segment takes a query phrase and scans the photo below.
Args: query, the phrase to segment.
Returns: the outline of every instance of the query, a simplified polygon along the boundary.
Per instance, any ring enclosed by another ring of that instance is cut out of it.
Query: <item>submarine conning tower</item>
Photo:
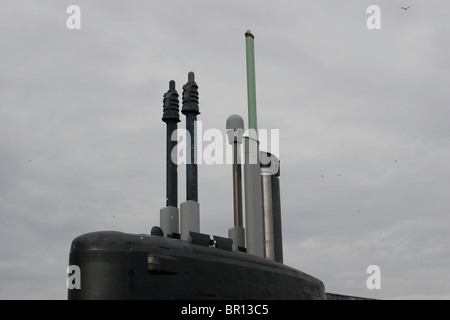
[[[169,82],[169,89],[163,96],[163,111],[162,120],[166,125],[166,206],[160,210],[160,226],[154,226],[149,234],[133,234],[114,231],[100,231],[83,234],[73,239],[70,250],[67,286],[69,300],[93,299],[174,300],[223,299],[256,300],[271,299],[326,299],[324,283],[319,279],[283,264],[281,226],[280,186],[279,182],[280,162],[273,154],[260,150],[256,127],[256,105],[253,42],[254,37],[249,30],[245,35],[247,46],[247,66],[249,102],[249,136],[244,136],[244,121],[240,115],[233,114],[226,120],[226,132],[233,151],[232,175],[233,203],[230,208],[234,216],[234,226],[228,229],[228,238],[200,233],[196,152],[196,125],[199,112],[198,86],[193,72],[189,72],[187,82],[183,87],[181,111],[186,118],[186,135],[183,140],[186,145],[186,200],[178,205],[178,124],[180,120],[179,97],[174,79]]]

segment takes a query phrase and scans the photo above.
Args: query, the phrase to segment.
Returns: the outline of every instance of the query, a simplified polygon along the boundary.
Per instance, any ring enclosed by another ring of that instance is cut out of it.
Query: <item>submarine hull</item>
[[[100,299],[161,300],[212,300],[216,299],[249,300],[322,300],[326,299],[325,290],[322,281],[300,271],[280,263],[242,252],[225,250],[215,246],[213,242],[207,245],[201,245],[177,239],[143,234],[131,234],[113,231],[101,231],[81,235],[72,241],[68,265],[79,267],[79,285],[68,289],[68,300]]]

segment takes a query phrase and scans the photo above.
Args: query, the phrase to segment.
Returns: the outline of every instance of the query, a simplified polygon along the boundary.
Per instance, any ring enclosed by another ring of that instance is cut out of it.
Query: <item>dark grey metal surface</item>
[[[186,168],[186,200],[198,201],[198,191],[197,170],[196,155],[197,149],[195,135],[195,124],[197,120],[197,115],[200,114],[199,109],[199,102],[198,87],[195,81],[195,76],[193,72],[189,72],[188,77],[188,82],[183,87],[183,101],[182,112],[186,117],[186,129],[190,136],[188,154],[189,158]]]
[[[239,148],[238,143],[236,140],[233,144],[233,191],[234,223],[234,227],[243,227],[243,219],[242,198],[242,173],[241,164],[239,160],[238,162],[239,156]]]
[[[173,150],[176,150],[177,146],[177,140],[172,141],[172,135],[177,129],[177,123],[180,122],[179,115],[179,102],[178,98],[179,96],[175,88],[175,81],[171,80],[169,84],[169,90],[164,94],[163,105],[163,115],[162,119],[166,124],[167,127],[166,132],[166,206],[170,206],[177,207],[178,200],[177,185],[177,163],[172,160],[171,156]],[[174,154],[178,154],[175,151]]]
[[[246,253],[224,250],[211,246],[196,245],[181,240],[149,235],[128,234],[114,231],[104,231],[84,234],[74,239],[71,246],[69,264],[80,266],[81,289],[68,289],[68,299],[205,299],[325,299],[325,288],[321,281],[309,275],[285,265]]]
[[[273,217],[274,241],[275,261],[283,263],[283,250],[282,225],[281,210],[280,187],[280,183],[279,178],[276,174],[271,176],[272,184],[272,195]]]

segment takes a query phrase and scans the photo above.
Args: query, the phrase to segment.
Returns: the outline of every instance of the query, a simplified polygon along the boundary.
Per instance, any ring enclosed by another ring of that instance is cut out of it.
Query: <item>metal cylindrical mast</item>
[[[273,214],[272,193],[272,180],[270,175],[262,171],[262,176],[261,174],[262,181],[263,203],[264,225],[264,254],[265,258],[271,260],[275,260],[274,235],[274,231],[273,222],[274,218]]]
[[[282,233],[281,220],[280,189],[279,177],[280,175],[280,162],[278,158],[270,153],[264,151],[260,152],[261,172],[263,202],[264,224],[265,257],[268,259],[283,263]]]
[[[239,154],[239,146],[237,141],[233,141],[233,152],[234,156],[233,165],[233,188],[234,210],[234,225],[237,227],[243,227],[242,203],[242,198],[241,175],[242,177],[241,170],[241,162],[239,159],[240,155]]]
[[[227,134],[229,143],[233,146],[233,197],[234,219],[234,226],[228,230],[229,238],[233,240],[232,246],[233,250],[238,250],[245,247],[245,230],[243,224],[242,198],[241,163],[240,146],[243,140],[244,126],[244,122],[241,116],[235,114],[228,117],[226,123]]]
[[[249,136],[245,138],[244,148],[245,152],[244,173],[246,224],[245,228],[246,234],[247,252],[262,257],[264,256],[264,235],[261,182],[261,170],[259,162],[259,144],[257,138],[256,90],[255,79],[254,39],[250,30],[245,33],[246,43],[247,78],[248,104]]]
[[[178,94],[175,88],[175,81],[169,81],[169,90],[164,94],[163,105],[163,115],[162,119],[166,124],[167,129],[166,130],[166,207],[160,210],[160,226],[165,235],[171,235],[179,232],[179,211],[177,207],[178,199],[178,186],[177,181],[178,177],[177,170],[177,161],[172,159],[172,151],[176,156],[177,139],[172,140],[172,135],[177,131],[177,123],[180,121],[179,116],[179,105]]]
[[[246,55],[247,77],[248,106],[248,109],[249,136],[257,141],[257,122],[256,99],[256,92],[255,69],[254,41],[254,36],[249,29],[245,34],[246,42]]]
[[[180,122],[179,115],[179,107],[178,94],[175,88],[175,81],[171,80],[169,84],[169,91],[164,95],[163,106],[164,110],[162,119],[166,124],[167,128],[166,133],[166,206],[170,206],[177,207],[178,200],[177,185],[177,163],[173,162],[171,157],[172,151],[177,148],[177,140],[172,141],[172,135],[177,129],[177,123]]]
[[[280,183],[279,176],[280,172],[278,167],[278,172],[276,175],[272,175],[272,195],[273,217],[274,239],[275,261],[283,263],[283,254],[282,231],[281,207],[280,190]]]
[[[183,103],[182,112],[186,117],[186,129],[190,136],[190,147],[188,153],[189,159],[186,168],[186,191],[187,189],[186,198],[187,200],[198,201],[198,183],[197,174],[196,151],[195,124],[197,120],[197,115],[200,114],[199,109],[198,87],[195,81],[195,76],[193,72],[189,72],[188,77],[188,82],[183,87]]]
[[[180,231],[181,239],[187,241],[192,241],[190,234],[190,232],[200,232],[199,208],[198,197],[198,186],[197,167],[196,154],[197,150],[196,141],[196,129],[197,115],[200,114],[199,109],[199,102],[198,87],[195,81],[195,76],[193,72],[189,72],[188,77],[188,81],[183,87],[183,103],[182,112],[186,117],[186,129],[189,135],[187,143],[188,143],[188,156],[186,168],[186,201],[181,203],[180,204]]]

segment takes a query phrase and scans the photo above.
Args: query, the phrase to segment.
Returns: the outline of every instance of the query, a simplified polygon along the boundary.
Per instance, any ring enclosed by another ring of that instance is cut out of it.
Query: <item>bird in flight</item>
[[[405,7],[402,7],[400,8],[405,10],[405,11],[409,9],[411,7],[409,6]]]

